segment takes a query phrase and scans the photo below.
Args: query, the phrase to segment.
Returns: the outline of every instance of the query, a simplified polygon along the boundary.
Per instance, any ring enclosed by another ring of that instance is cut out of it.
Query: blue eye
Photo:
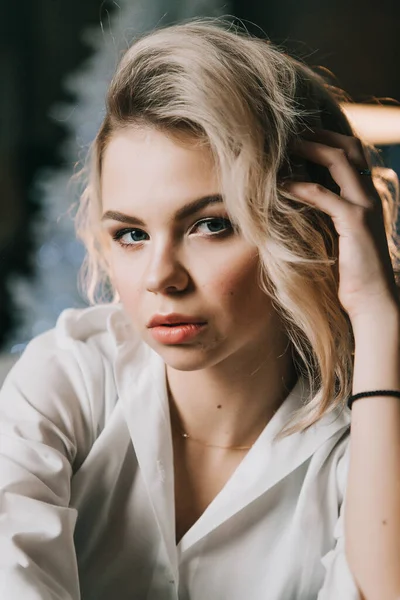
[[[232,230],[232,226],[229,220],[225,218],[219,217],[210,218],[204,219],[195,224],[195,230],[200,229],[201,226],[205,226],[209,229],[203,230],[206,234],[216,235],[222,233],[226,233]]]
[[[118,242],[123,246],[127,246],[134,245],[141,242],[145,241],[147,234],[142,230],[138,229],[134,229],[123,229],[118,231],[113,235],[113,239]]]

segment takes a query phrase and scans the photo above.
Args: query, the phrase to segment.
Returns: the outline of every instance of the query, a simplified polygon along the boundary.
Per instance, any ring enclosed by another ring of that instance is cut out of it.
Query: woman
[[[399,306],[390,253],[396,258],[391,232],[389,196],[381,180],[382,202],[369,172],[370,155],[354,137],[333,93],[316,74],[269,44],[220,21],[196,20],[156,30],[136,41],[121,60],[108,92],[106,116],[94,142],[87,186],[77,216],[77,231],[89,250],[85,279],[89,296],[94,304],[99,283],[111,289],[114,301],[86,309],[64,311],[54,329],[34,339],[8,377],[1,393],[2,448],[0,476],[2,495],[0,588],[7,599],[186,599],[317,600],[394,598],[400,591],[397,565],[400,548],[399,498],[400,428],[398,353]],[[346,405],[351,393],[376,393],[355,403],[352,414]]]

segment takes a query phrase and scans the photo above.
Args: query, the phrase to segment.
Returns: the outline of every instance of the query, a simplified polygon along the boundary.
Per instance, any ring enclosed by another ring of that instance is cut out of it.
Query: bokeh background
[[[0,0],[0,65],[1,71],[0,128],[0,378],[32,338],[53,326],[63,308],[86,306],[77,289],[77,274],[83,258],[83,249],[74,237],[71,208],[77,200],[79,188],[69,182],[81,163],[103,115],[105,89],[121,52],[139,34],[161,24],[166,24],[197,16],[222,16],[244,24],[251,33],[268,37],[285,49],[313,66],[324,66],[335,74],[337,84],[344,89],[358,102],[369,103],[376,97],[400,100],[400,43],[398,32],[400,17],[400,1],[393,0],[241,0],[226,2],[215,0],[67,0]],[[399,145],[381,147],[385,163],[400,173]]]

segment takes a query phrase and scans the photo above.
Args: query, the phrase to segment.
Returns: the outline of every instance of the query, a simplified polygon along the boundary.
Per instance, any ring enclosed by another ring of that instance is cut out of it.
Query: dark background
[[[81,40],[80,32],[89,25],[97,26],[117,9],[114,3],[101,0],[0,0],[0,65],[1,71],[0,128],[0,348],[5,348],[21,318],[9,284],[16,273],[35,278],[35,254],[39,241],[35,239],[34,222],[41,219],[41,199],[33,190],[34,175],[43,167],[60,165],[62,161],[59,149],[67,133],[62,123],[49,118],[50,107],[56,102],[74,99],[63,87],[63,79],[89,57],[90,49]],[[400,4],[398,0],[363,1],[359,0],[247,0],[221,4],[223,14],[233,14],[244,21],[250,32],[260,35],[265,32],[271,39],[313,66],[322,65],[335,73],[338,85],[346,90],[357,101],[369,101],[374,97],[390,97],[400,101],[400,45],[398,32],[400,21]],[[166,2],[162,23],[176,20],[178,2]]]

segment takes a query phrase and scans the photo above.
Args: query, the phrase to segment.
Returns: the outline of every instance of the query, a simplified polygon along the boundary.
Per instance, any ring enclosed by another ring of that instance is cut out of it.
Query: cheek
[[[135,264],[135,268],[132,267],[132,263],[127,256],[122,256],[118,251],[110,252],[110,265],[113,285],[117,290],[122,302],[129,301],[129,303],[135,303],[139,296],[139,284],[141,275],[139,271],[140,266]]]
[[[222,266],[214,275],[212,283],[209,284],[211,295],[216,296],[225,307],[229,307],[233,310],[243,311],[248,307],[255,307],[255,305],[261,305],[265,308],[268,303],[268,299],[264,292],[259,288],[259,261],[252,256],[240,256],[236,260],[232,260]]]

